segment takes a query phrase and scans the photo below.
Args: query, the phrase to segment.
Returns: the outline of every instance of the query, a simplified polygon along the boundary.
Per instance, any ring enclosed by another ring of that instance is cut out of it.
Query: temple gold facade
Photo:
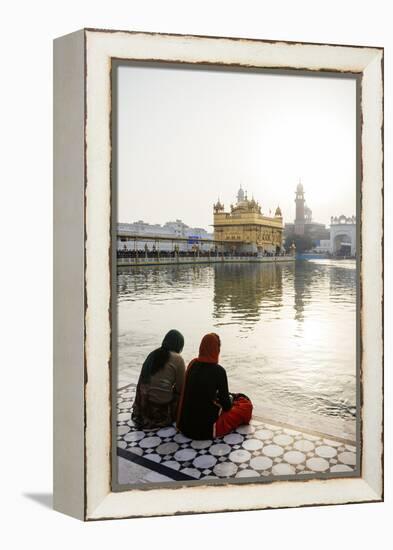
[[[237,203],[230,206],[230,212],[225,212],[224,206],[219,200],[213,205],[214,213],[214,239],[228,244],[226,247],[228,251],[251,252],[260,254],[281,252],[282,248],[283,234],[283,220],[281,211],[278,206],[273,217],[269,217],[262,214],[260,204],[253,199],[249,200],[241,187],[237,195]]]

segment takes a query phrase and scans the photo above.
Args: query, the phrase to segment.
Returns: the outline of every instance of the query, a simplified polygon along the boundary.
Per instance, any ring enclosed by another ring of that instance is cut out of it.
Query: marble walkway
[[[357,475],[357,456],[355,443],[349,440],[334,438],[315,432],[306,432],[299,428],[273,422],[254,416],[249,425],[242,426],[224,437],[201,441],[192,440],[179,433],[174,426],[145,431],[136,428],[131,419],[131,410],[136,388],[134,383],[118,390],[117,409],[117,447],[119,484],[131,484],[176,481],[207,480],[231,478],[251,478],[267,481],[281,476],[287,478],[351,476]]]

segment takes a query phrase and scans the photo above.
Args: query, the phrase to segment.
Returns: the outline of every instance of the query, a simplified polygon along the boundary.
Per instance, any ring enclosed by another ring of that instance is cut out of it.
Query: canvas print
[[[185,65],[120,63],[113,68],[114,93],[112,98],[113,136],[113,295],[112,327],[114,485],[118,490],[150,484],[237,483],[358,476],[361,451],[359,436],[360,412],[358,270],[358,94],[356,78],[334,74],[284,73]]]

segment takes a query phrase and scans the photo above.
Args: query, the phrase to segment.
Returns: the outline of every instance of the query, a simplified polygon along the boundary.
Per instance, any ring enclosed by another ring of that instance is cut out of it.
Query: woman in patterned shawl
[[[182,390],[185,371],[185,363],[180,354],[184,346],[184,338],[179,331],[173,329],[167,333],[160,347],[151,352],[143,363],[137,387],[135,401],[133,405],[132,419],[138,428],[149,429],[171,425],[176,418],[178,403]]]

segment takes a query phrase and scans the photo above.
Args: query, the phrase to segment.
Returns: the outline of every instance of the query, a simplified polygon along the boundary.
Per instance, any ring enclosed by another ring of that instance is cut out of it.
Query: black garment
[[[195,361],[186,376],[181,415],[178,427],[181,432],[188,437],[201,440],[206,439],[211,439],[213,436],[213,426],[217,419],[221,408],[225,411],[230,410],[232,405],[232,401],[228,391],[228,385],[226,372],[224,368],[218,364],[206,363]],[[214,400],[220,404],[215,404]]]

